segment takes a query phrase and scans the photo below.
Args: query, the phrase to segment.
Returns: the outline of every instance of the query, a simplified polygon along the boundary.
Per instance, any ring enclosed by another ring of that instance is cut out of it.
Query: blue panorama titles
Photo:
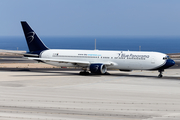
[[[144,59],[149,58],[149,55],[138,55],[130,54],[128,55],[124,53],[118,53],[119,56],[114,59],[119,59],[117,58],[122,59],[135,59],[146,60]]]

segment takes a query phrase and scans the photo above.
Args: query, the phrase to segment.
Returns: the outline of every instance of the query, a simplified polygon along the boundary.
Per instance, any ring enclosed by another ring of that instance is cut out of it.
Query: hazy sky
[[[180,0],[0,0],[0,36],[22,36],[23,34],[21,26],[19,21],[27,21],[34,30],[39,36],[154,36],[180,36]]]

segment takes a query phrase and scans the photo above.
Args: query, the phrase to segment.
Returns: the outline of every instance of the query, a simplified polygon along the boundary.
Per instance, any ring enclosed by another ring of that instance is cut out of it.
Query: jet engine
[[[106,66],[102,64],[91,64],[89,68],[91,72],[91,73],[98,74],[105,74],[107,70]]]

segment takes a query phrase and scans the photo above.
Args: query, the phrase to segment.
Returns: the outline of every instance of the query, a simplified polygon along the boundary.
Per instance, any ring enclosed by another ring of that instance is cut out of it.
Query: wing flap
[[[44,58],[38,58],[28,57],[28,59],[37,60],[45,61],[49,62],[50,61],[54,62],[67,63],[74,63],[81,64],[85,64],[89,65],[91,63],[87,61],[83,61],[69,60],[56,59]]]

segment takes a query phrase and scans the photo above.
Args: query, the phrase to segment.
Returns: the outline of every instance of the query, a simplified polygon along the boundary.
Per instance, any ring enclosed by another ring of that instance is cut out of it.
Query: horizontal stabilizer
[[[9,53],[19,55],[23,55],[27,57],[27,56],[30,57],[39,57],[39,55],[37,54],[30,54],[25,52],[27,51],[20,51],[6,50],[0,50],[0,52],[7,53]]]

